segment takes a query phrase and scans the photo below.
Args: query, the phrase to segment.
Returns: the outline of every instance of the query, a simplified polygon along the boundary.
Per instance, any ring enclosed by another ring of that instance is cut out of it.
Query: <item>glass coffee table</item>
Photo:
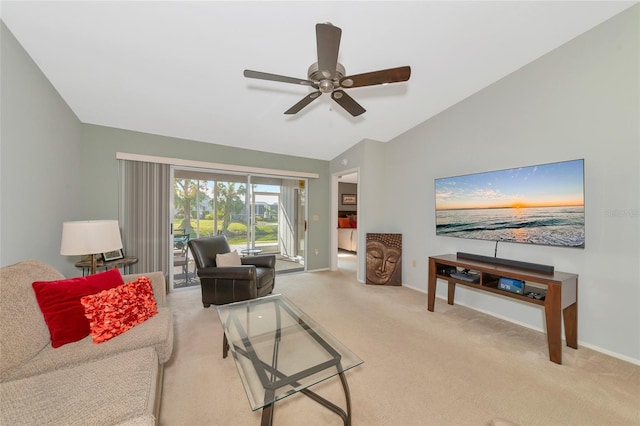
[[[227,356],[228,348],[232,354],[251,406],[254,411],[262,408],[262,425],[272,425],[274,402],[298,392],[302,393],[339,415],[347,426],[351,424],[351,413],[349,389],[344,372],[364,362],[285,297],[281,295],[272,295],[266,297],[216,306],[224,329],[223,357]],[[310,386],[338,375],[345,393],[346,411],[310,390]]]

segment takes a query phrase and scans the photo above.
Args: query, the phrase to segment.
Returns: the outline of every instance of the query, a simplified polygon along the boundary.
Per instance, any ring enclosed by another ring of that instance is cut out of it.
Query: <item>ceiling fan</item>
[[[335,101],[353,116],[358,116],[367,111],[342,89],[408,81],[412,72],[409,66],[400,67],[347,76],[344,66],[337,62],[341,36],[341,29],[329,23],[318,23],[316,27],[317,51],[318,62],[311,65],[308,70],[308,79],[301,79],[256,71],[244,70],[244,77],[289,83],[312,87],[318,90],[309,94],[285,112],[285,114],[296,114],[323,93],[330,93],[333,100]]]

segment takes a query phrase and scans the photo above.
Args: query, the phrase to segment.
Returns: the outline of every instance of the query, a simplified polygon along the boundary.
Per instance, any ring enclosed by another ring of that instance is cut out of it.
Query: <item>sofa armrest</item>
[[[197,272],[198,277],[202,279],[222,279],[245,280],[256,280],[256,267],[253,265],[241,265],[243,266],[214,267],[198,269]]]
[[[123,275],[122,277],[125,283],[135,281],[139,277],[144,276],[148,278],[151,282],[157,306],[162,307],[167,306],[166,301],[166,284],[165,277],[163,273],[159,271],[155,272],[152,272]]]
[[[246,257],[241,258],[242,265],[254,265],[257,267],[271,268],[275,268],[276,260],[276,255],[260,255],[256,256]]]

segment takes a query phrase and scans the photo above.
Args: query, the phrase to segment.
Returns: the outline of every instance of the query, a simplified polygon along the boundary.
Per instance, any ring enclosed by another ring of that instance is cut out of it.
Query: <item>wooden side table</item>
[[[106,262],[104,260],[100,259],[96,261],[96,269],[103,268],[107,270],[115,268],[123,268],[125,273],[125,274],[129,273],[127,268],[131,265],[137,263],[138,260],[137,257],[131,256],[125,256],[124,258]],[[85,276],[86,272],[90,271],[91,265],[90,259],[82,260],[73,265],[78,268],[82,268],[83,276]]]

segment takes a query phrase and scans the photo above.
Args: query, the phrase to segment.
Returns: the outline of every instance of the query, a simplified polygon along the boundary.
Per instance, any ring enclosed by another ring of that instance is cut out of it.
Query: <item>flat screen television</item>
[[[441,236],[581,248],[585,248],[584,171],[584,159],[567,161],[435,179],[436,236]]]

